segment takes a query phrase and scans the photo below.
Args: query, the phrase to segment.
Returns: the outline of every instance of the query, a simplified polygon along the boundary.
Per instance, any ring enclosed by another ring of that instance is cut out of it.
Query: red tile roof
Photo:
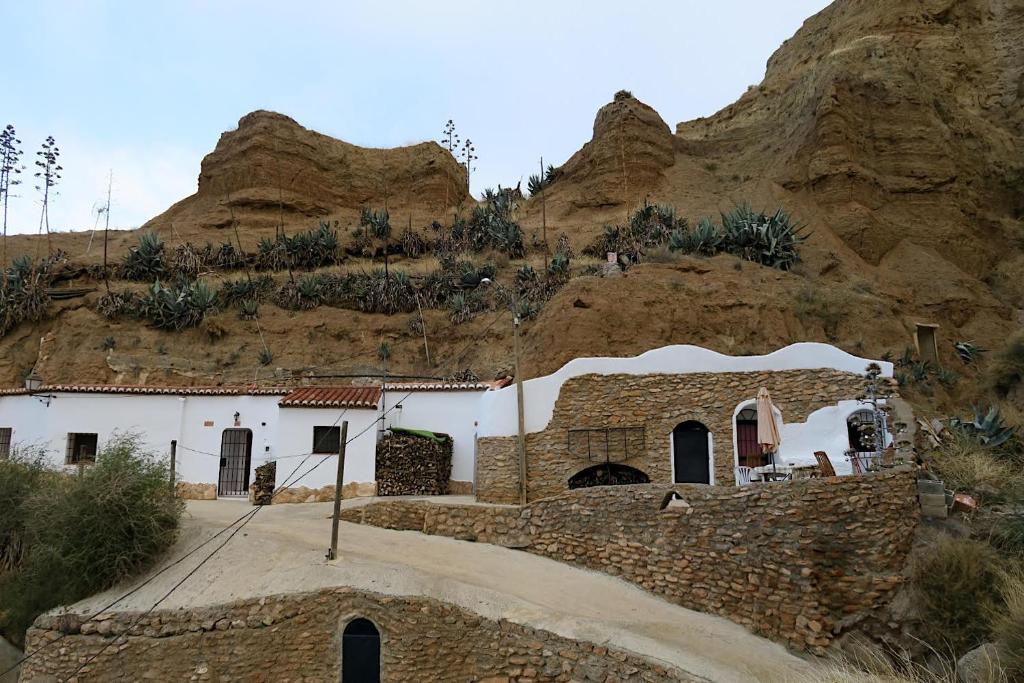
[[[306,387],[293,390],[279,401],[279,406],[283,407],[350,408],[377,408],[381,395],[381,387],[366,387],[346,386],[344,387]]]
[[[484,391],[505,386],[500,381],[488,382],[452,382],[439,380],[432,381],[388,382],[385,386],[388,391]]]

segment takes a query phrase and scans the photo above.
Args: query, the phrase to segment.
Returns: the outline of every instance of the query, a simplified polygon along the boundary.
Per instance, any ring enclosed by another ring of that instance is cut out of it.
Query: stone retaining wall
[[[645,427],[643,451],[625,463],[646,473],[652,482],[672,483],[671,434],[676,425],[689,420],[700,421],[712,434],[715,483],[734,483],[733,414],[738,404],[755,398],[759,387],[767,387],[786,422],[803,422],[813,411],[863,394],[864,381],[861,375],[829,369],[804,370],[679,374],[625,375],[585,375],[571,378],[562,386],[550,423],[543,431],[527,434],[528,500],[535,500],[566,491],[569,478],[592,463],[581,457],[568,454],[568,430],[580,428]],[[483,502],[518,503],[519,480],[515,437],[485,437],[479,439],[476,470],[477,496]]]
[[[341,587],[312,593],[254,599],[206,608],[155,612],[138,620],[135,613],[106,614],[84,624],[74,615],[41,616],[28,634],[28,652],[62,638],[61,642],[43,650],[24,664],[21,681],[67,680],[89,657],[101,653],[79,673],[80,680],[173,681],[341,681],[341,635],[346,624],[357,616],[371,620],[381,633],[381,680],[386,682],[435,681],[443,682],[580,681],[666,682],[698,680],[681,671],[631,653],[566,638],[506,621],[490,620],[445,603],[422,597],[393,597]]]
[[[903,570],[919,517],[914,473],[906,470],[878,474],[734,487],[653,484],[579,489],[525,506],[450,505],[421,501],[386,501],[344,511],[344,519],[388,528],[412,530],[517,548],[615,575],[686,607],[725,616],[759,634],[798,648],[821,652],[840,634],[876,620],[903,582]],[[683,498],[662,509],[666,496],[674,491]]]

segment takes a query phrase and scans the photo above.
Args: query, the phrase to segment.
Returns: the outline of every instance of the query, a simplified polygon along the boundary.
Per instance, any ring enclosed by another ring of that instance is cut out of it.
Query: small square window
[[[313,445],[312,452],[316,454],[337,454],[340,447],[340,427],[336,426],[314,426],[313,431]]]
[[[98,435],[94,433],[68,433],[66,457],[66,464],[72,465],[81,462],[95,462],[97,451]]]
[[[12,428],[8,427],[0,428],[0,459],[8,459],[10,455],[12,435]]]

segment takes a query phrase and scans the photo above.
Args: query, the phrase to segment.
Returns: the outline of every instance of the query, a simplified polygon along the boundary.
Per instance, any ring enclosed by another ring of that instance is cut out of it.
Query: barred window
[[[97,453],[98,435],[94,433],[68,433],[67,439],[66,464],[71,465],[77,464],[80,462],[95,462]]]
[[[12,435],[12,428],[8,427],[0,428],[0,459],[8,459],[10,455]]]

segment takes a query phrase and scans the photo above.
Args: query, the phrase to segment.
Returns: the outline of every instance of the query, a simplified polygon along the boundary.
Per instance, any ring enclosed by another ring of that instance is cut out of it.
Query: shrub
[[[290,236],[281,233],[273,240],[262,238],[259,243],[256,259],[257,267],[268,270],[278,270],[288,268],[300,268],[311,269],[331,265],[339,261],[339,244],[337,231],[325,222],[321,222],[317,228]]]
[[[644,205],[632,213],[628,226],[605,226],[603,235],[585,249],[584,253],[601,259],[609,252],[615,252],[634,263],[642,261],[646,250],[668,244],[673,233],[684,234],[687,229],[687,220],[677,216],[674,207],[667,205],[650,204],[645,201]]]
[[[416,258],[424,254],[428,251],[429,245],[427,241],[418,233],[407,227],[402,233],[399,239],[403,254],[411,258]]]
[[[231,305],[246,301],[263,302],[273,293],[275,285],[273,278],[268,273],[249,278],[242,278],[235,280],[228,280],[223,283],[218,294],[220,300],[226,305]]]
[[[174,542],[184,502],[171,496],[165,463],[142,452],[135,436],[116,436],[101,450],[95,464],[85,469],[83,476],[34,475],[16,513],[23,519],[25,551],[19,569],[0,579],[0,630],[18,640],[37,615],[59,604],[70,604],[140,573]]]
[[[993,631],[999,653],[1000,663],[1005,669],[1010,680],[1024,680],[1024,574],[1019,571],[1004,578],[1002,583],[1001,594],[1005,607],[993,622]]]
[[[140,316],[158,328],[172,330],[179,330],[195,326],[202,322],[206,315],[217,307],[217,294],[201,281],[181,282],[171,286],[164,286],[158,280],[151,285],[146,294],[140,298]]]
[[[993,362],[989,371],[991,384],[998,395],[1005,397],[1024,384],[1024,331],[1019,331],[1009,339],[1006,346],[994,355]]]
[[[258,358],[260,365],[264,366],[268,366],[272,363],[274,358],[273,354],[270,350],[265,348],[258,353]]]
[[[147,232],[140,236],[138,246],[130,248],[124,258],[123,271],[124,277],[130,280],[143,281],[155,280],[165,274],[167,270],[165,255],[164,243],[156,232]]]
[[[97,311],[107,319],[116,319],[122,317],[133,317],[138,316],[141,307],[140,298],[137,294],[129,290],[111,291],[101,296],[97,304]]]
[[[467,240],[471,248],[478,251],[488,248],[507,254],[510,258],[520,258],[526,254],[522,231],[519,225],[513,218],[513,214],[518,207],[515,198],[517,193],[515,189],[498,187],[498,192],[487,192],[484,205],[474,207],[470,219],[464,226],[457,221],[452,230],[452,239],[457,242],[463,239]]]
[[[177,276],[192,279],[196,278],[202,271],[206,265],[210,256],[211,246],[207,244],[205,250],[198,249],[190,243],[186,242],[175,247],[171,260],[170,270]]]
[[[275,297],[275,301],[280,307],[292,310],[312,310],[319,306],[324,301],[324,288],[325,278],[317,274],[304,274],[296,280],[289,280],[279,289]]]
[[[3,272],[3,280],[0,284],[0,337],[24,321],[38,321],[45,318],[50,299],[45,290],[50,285],[50,261],[46,260],[37,264],[27,257],[19,257],[13,262],[11,267]]]
[[[995,550],[985,543],[970,539],[939,535],[934,542],[923,548],[913,559],[911,570],[911,585],[915,593],[922,619],[921,628],[924,641],[938,651],[957,657],[987,640],[989,633],[989,620],[992,610],[1000,603],[999,586],[1001,575],[1001,561]]]
[[[45,452],[40,449],[16,449],[6,460],[0,460],[0,500],[4,501],[0,517],[0,576],[15,570],[21,566],[26,548],[25,541],[25,513],[24,502],[30,495],[44,484],[46,479],[55,476],[53,472],[46,469],[44,463]]]

